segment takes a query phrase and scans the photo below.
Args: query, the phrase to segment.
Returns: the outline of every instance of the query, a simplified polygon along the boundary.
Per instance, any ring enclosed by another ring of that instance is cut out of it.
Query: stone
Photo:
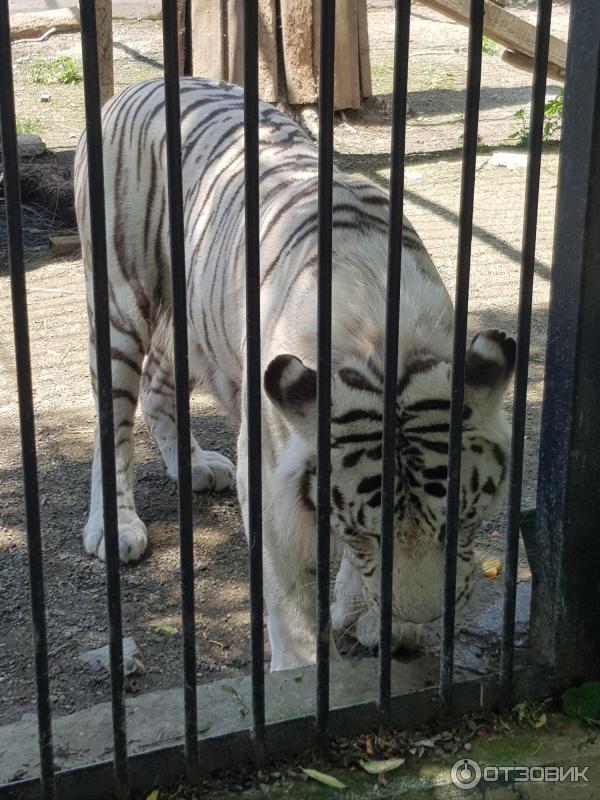
[[[489,161],[490,165],[494,166],[503,167],[510,170],[514,170],[520,168],[526,168],[528,158],[528,154],[526,153],[508,151],[497,151],[492,154]]]
[[[138,673],[136,674],[145,673],[145,667],[142,660],[141,653],[134,639],[126,636],[123,640],[123,651],[124,673],[126,677]],[[80,654],[79,659],[85,663],[93,670],[97,672],[104,670],[110,671],[110,663],[109,644],[103,646]]]
[[[41,138],[41,137],[35,134],[21,134],[17,136],[17,146],[19,159],[24,159],[33,158],[42,155],[46,152],[46,144]]]

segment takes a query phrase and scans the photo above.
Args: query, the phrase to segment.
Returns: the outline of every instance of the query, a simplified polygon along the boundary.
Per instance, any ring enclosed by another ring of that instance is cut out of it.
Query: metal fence
[[[596,0],[572,0],[539,477],[536,571],[533,584],[530,666],[518,672],[513,669],[519,525],[540,169],[552,0],[539,0],[522,254],[500,674],[458,683],[453,679],[460,461],[484,5],[484,0],[471,0],[458,251],[447,494],[445,585],[439,687],[393,698],[391,690],[392,562],[400,274],[401,255],[410,0],[397,0],[391,153],[389,261],[386,305],[378,702],[330,711],[330,403],[332,285],[333,66],[334,67],[335,1],[321,0],[318,249],[318,508],[316,715],[267,724],[263,648],[257,3],[245,2],[245,84],[246,273],[249,465],[249,558],[252,638],[252,728],[243,735],[198,741],[182,179],[176,2],[163,0],[164,68],[179,472],[185,743],[127,757],[120,598],[102,145],[95,8],[92,0],[80,0],[92,239],[115,760],[55,774],[43,584],[43,565],[10,43],[8,0],[0,0],[0,109],[34,635],[41,778],[0,786],[0,797],[96,797],[111,791],[127,797],[130,787],[142,788],[185,772],[192,779],[209,767],[254,758],[257,763],[310,742],[324,744],[342,730],[346,734],[379,727],[416,724],[442,709],[457,712],[498,705],[522,696],[540,696],[565,679],[590,676],[600,663],[600,370],[597,367],[598,331],[600,330],[600,7]]]

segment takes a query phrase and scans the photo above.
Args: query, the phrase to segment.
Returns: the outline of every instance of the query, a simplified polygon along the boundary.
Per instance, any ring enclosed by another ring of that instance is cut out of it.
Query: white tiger
[[[260,191],[263,461],[264,584],[273,671],[315,662],[315,561],[317,206],[318,157],[315,145],[295,123],[267,103],[260,104]],[[162,80],[133,85],[109,102],[103,110],[105,178],[120,556],[123,561],[139,560],[147,546],[147,531],[135,508],[133,492],[133,421],[141,385],[143,417],[161,452],[169,475],[177,478],[175,413],[170,312],[164,101]],[[373,644],[377,628],[384,320],[389,200],[378,186],[334,171],[333,216],[332,540],[343,561],[336,582],[335,629],[354,632],[365,644]],[[237,86],[189,77],[180,82],[190,369],[192,384],[210,388],[233,419],[239,422],[237,488],[245,523],[247,512],[247,438],[245,400],[245,309],[243,91]],[[452,303],[415,230],[405,220],[397,406],[398,440],[393,588],[394,645],[413,647],[419,640],[420,624],[440,616],[442,601],[452,325]],[[482,518],[490,514],[504,489],[508,435],[501,400],[514,365],[514,341],[496,331],[476,335],[467,353],[457,597],[462,603],[471,591],[473,540]],[[76,203],[85,266],[90,327],[90,366],[94,391],[96,383],[85,135],[77,149],[75,176]],[[234,465],[223,455],[206,451],[192,438],[193,489],[223,491],[234,485]],[[89,518],[83,533],[85,551],[104,559],[99,447],[96,433]]]

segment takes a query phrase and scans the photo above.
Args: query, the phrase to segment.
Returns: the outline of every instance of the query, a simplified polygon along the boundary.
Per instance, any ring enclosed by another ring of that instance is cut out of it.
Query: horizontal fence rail
[[[155,747],[143,753],[130,753],[126,723],[113,379],[111,366],[111,318],[107,217],[95,2],[80,2],[113,742],[106,742],[112,760],[64,771],[55,771],[51,710],[44,575],[8,0],[0,0],[0,120],[29,566],[40,761],[39,777],[0,785],[0,800],[85,798],[92,800],[111,790],[119,798],[185,774],[191,783],[214,770],[248,762],[262,766],[270,759],[298,754],[306,746],[318,745],[325,752],[331,738],[424,723],[450,707],[456,715],[539,696],[566,684],[568,671],[559,669],[553,642],[562,641],[557,599],[562,584],[569,587],[571,604],[575,579],[564,571],[585,570],[574,554],[580,534],[567,512],[575,473],[579,482],[584,471],[581,463],[563,464],[560,507],[554,508],[552,489],[540,487],[543,523],[540,540],[553,550],[534,584],[532,629],[544,653],[541,665],[515,666],[515,618],[528,378],[552,0],[539,0],[523,224],[500,663],[497,672],[474,680],[455,679],[457,563],[461,527],[461,457],[485,0],[471,0],[454,307],[445,520],[443,610],[438,685],[414,692],[393,692],[394,548],[398,489],[404,479],[398,466],[401,299],[405,280],[404,177],[406,155],[411,0],[396,0],[384,352],[379,531],[378,686],[368,701],[335,703],[331,612],[332,520],[332,311],[337,306],[333,284],[336,269],[334,210],[337,190],[334,165],[336,0],[320,0],[317,244],[315,598],[314,704],[291,719],[271,717],[269,687],[281,685],[265,676],[263,563],[263,373],[265,344],[261,322],[261,108],[259,97],[259,33],[261,23],[257,1],[246,0],[243,11],[243,104],[245,305],[244,374],[247,425],[246,530],[250,589],[251,715],[228,732],[212,735],[201,724],[204,709],[198,699],[187,284],[191,269],[182,174],[182,117],[177,2],[162,0],[166,188],[170,248],[180,561],[181,578],[183,737],[174,745]],[[599,15],[573,0],[575,51],[569,62],[565,95],[597,103],[576,132],[575,100],[571,100],[559,190],[559,208],[566,208],[569,175],[577,173],[569,137],[578,137],[590,175],[598,166],[593,145],[600,147],[600,78],[583,78],[583,43],[590,49]],[[577,377],[590,354],[579,351],[576,340],[568,339],[572,361],[565,387],[550,375],[554,395],[545,399],[541,472],[550,481],[554,473],[547,454],[556,454],[552,423],[560,408],[576,408],[579,420],[589,411],[589,385],[574,400]],[[565,241],[577,255],[578,291],[595,286],[588,262],[598,258],[598,234],[586,225],[569,234],[559,218],[557,287],[570,291],[564,264]],[[589,337],[583,299],[572,294],[569,314]],[[598,207],[593,180],[579,205],[582,215]],[[551,330],[564,330],[559,298],[552,298]],[[552,634],[542,631],[543,604],[552,601]],[[579,436],[573,417],[561,428],[562,441]],[[189,29],[186,36],[185,73],[192,71]],[[555,343],[548,346],[552,364],[561,362]]]

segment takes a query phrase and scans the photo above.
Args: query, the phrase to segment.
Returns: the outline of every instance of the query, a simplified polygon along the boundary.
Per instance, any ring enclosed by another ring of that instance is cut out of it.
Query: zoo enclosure
[[[454,713],[506,703],[515,697],[542,696],[558,684],[596,675],[600,662],[600,371],[597,369],[598,331],[600,330],[600,8],[595,0],[572,0],[537,501],[529,665],[522,670],[513,669],[516,587],[530,320],[551,0],[539,0],[522,261],[509,500],[503,630],[499,673],[469,681],[454,681],[454,588],[456,578],[460,449],[484,0],[471,0],[456,300],[446,529],[446,572],[439,687],[391,696],[391,555],[400,273],[403,227],[391,224],[386,329],[379,702],[329,709],[329,426],[331,369],[331,207],[333,165],[333,44],[335,3],[321,0],[319,175],[319,311],[318,312],[318,628],[316,715],[268,724],[266,714],[263,664],[258,210],[257,4],[245,2],[244,84],[246,153],[247,362],[249,407],[250,583],[251,584],[252,686],[252,728],[235,736],[198,739],[177,27],[175,2],[163,1],[169,211],[174,309],[178,439],[185,743],[127,756],[118,557],[109,323],[95,3],[81,0],[110,627],[114,760],[54,773],[36,454],[7,0],[0,0],[0,113],[25,489],[39,727],[41,778],[0,786],[0,798],[103,796],[112,784],[117,795],[187,773],[191,779],[211,766],[298,750],[310,740],[326,744],[329,737],[377,727],[415,724],[445,709]],[[390,220],[401,221],[402,213],[410,0],[398,0],[392,128]]]

